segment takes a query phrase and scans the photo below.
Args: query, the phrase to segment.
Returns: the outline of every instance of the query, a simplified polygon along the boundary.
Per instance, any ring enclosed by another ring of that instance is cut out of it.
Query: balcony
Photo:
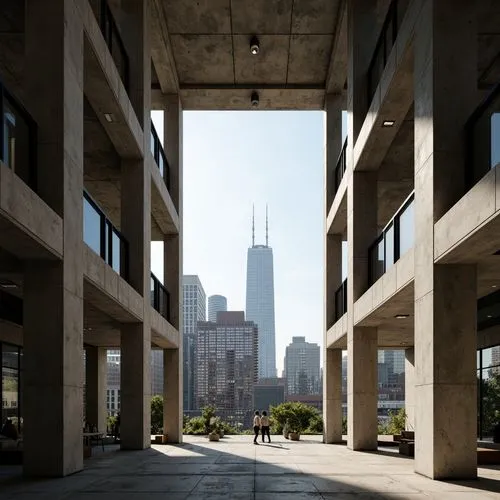
[[[162,316],[168,321],[170,322],[170,294],[167,289],[163,286],[156,276],[151,272],[151,306]]]
[[[167,161],[166,156],[158,135],[152,121],[151,123],[151,152],[158,167],[161,175],[164,181],[168,191],[170,191],[170,170],[169,165]]]
[[[129,88],[129,59],[116,22],[114,18],[110,7],[107,0],[91,0],[91,4],[98,22],[104,38],[121,78],[123,85],[128,93]]]
[[[335,293],[335,322],[339,320],[347,311],[347,277],[342,283]]]
[[[89,194],[84,191],[84,222],[83,239],[86,244],[97,254],[123,278],[127,280],[128,274],[128,243],[121,234],[112,224]]]
[[[393,0],[389,8],[370,63],[367,74],[367,87],[368,107],[372,101],[393,47],[395,43],[400,25],[404,14],[404,9],[402,4],[406,3],[405,1]]]
[[[490,171],[500,164],[500,84],[498,84],[489,95],[478,107],[473,113],[466,124],[467,154],[465,174],[465,178],[466,192],[470,189]]]
[[[347,159],[346,155],[347,145],[348,138],[346,137],[336,165],[334,177],[334,197],[338,190],[343,177],[346,171],[347,163]]]
[[[36,125],[30,114],[24,108],[2,84],[0,84],[0,108],[2,119],[0,123],[0,157],[4,164],[8,167],[30,187],[34,191],[36,191],[36,150],[37,146]]]
[[[381,234],[370,247],[368,252],[369,260],[369,286],[373,285],[406,251],[413,247],[414,241],[414,192],[412,192],[399,209],[384,229]]]

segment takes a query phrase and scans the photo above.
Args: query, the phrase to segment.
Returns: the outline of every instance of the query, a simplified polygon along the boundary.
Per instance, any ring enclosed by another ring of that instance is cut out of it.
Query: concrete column
[[[415,431],[415,374],[414,351],[414,347],[405,349],[405,401],[406,423],[406,430]]]
[[[347,4],[348,26],[348,71],[347,99],[348,121],[348,133],[349,141],[354,144],[359,134],[369,106],[367,95],[367,83],[366,78],[367,72],[375,46],[376,40],[379,32],[377,10],[377,1],[368,0],[349,0]]]
[[[323,399],[324,443],[340,443],[342,439],[342,349],[325,349],[324,365],[323,390],[324,394]]]
[[[414,47],[415,53],[415,216],[416,243],[415,248],[415,368],[416,372],[415,413],[415,471],[434,479],[455,478],[473,478],[477,476],[476,433],[477,402],[476,395],[476,270],[474,265],[435,265],[433,252],[435,223],[458,199],[463,191],[463,175],[457,175],[464,163],[464,126],[477,101],[477,35],[475,2],[444,0],[425,0],[417,23]]]
[[[182,403],[183,394],[182,387],[182,349],[164,349],[164,433],[168,435],[168,442],[178,443],[182,443],[183,412]]]
[[[326,135],[326,161],[325,165],[326,169],[325,175],[326,189],[326,214],[328,214],[334,199],[335,193],[334,189],[335,179],[335,170],[340,152],[342,148],[342,111],[345,106],[346,100],[345,95],[333,94],[329,94],[326,98],[326,127],[325,131]]]
[[[150,302],[151,210],[151,177],[146,161],[141,160],[122,160],[121,183],[121,230],[128,242],[129,254],[129,282],[144,298],[144,315],[143,322],[138,324],[124,324],[121,328],[121,445],[123,449],[142,449],[150,446],[151,392],[151,329],[150,320],[151,306]],[[144,151],[149,151],[150,129],[150,89],[151,73],[149,30],[149,2],[137,2],[133,0],[121,0],[122,12],[121,21],[126,28],[130,63],[130,94],[134,107],[144,131]]]
[[[86,423],[97,426],[98,432],[105,432],[107,425],[106,390],[107,392],[107,349],[94,346],[87,346],[85,349],[86,368],[85,373],[86,377],[85,394],[86,409],[85,410],[85,419]]]
[[[179,349],[164,350],[164,432],[168,434],[168,441],[173,442],[182,442],[183,390],[183,347],[182,300],[183,296],[182,287],[182,220],[183,214],[182,195],[183,161],[182,149],[183,145],[182,138],[183,132],[182,107],[178,95],[167,95],[165,99],[164,122],[164,138],[165,150],[170,168],[170,194],[178,212],[180,225],[178,234],[164,235],[164,283],[170,294],[170,322],[179,332]]]
[[[83,469],[83,391],[84,377],[83,354],[83,211],[82,197],[83,181],[83,23],[74,1],[46,0],[26,0],[24,84],[26,105],[38,126],[38,193],[63,219],[64,260],[55,262],[26,262],[24,278],[24,385],[23,404],[24,426],[24,473],[28,475],[47,476],[64,476]]]
[[[349,251],[348,252],[348,331],[347,339],[348,361],[348,447],[355,450],[368,450],[377,448],[377,433],[378,421],[377,417],[378,383],[377,373],[378,363],[377,329],[355,327],[353,317],[354,303],[368,289],[368,248],[377,236],[377,193],[376,172],[361,172],[352,174],[348,187],[348,213],[347,218]],[[352,144],[348,147],[352,152]]]

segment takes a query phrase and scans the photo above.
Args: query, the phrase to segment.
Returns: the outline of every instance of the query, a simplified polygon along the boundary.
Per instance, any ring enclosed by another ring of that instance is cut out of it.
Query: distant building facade
[[[265,411],[269,412],[271,406],[275,406],[284,402],[285,400],[285,379],[281,378],[268,378],[264,379],[259,379],[257,383],[254,387],[254,406],[256,410]]]
[[[217,313],[217,322],[199,322],[197,327],[198,337],[196,356],[196,365],[197,373],[196,388],[198,407],[213,405],[221,415],[234,424],[249,426],[254,408],[254,386],[257,380],[258,372],[258,329],[254,322],[245,320],[244,312],[234,311]]]
[[[288,396],[297,395],[312,395],[321,393],[320,378],[320,348],[318,344],[306,342],[305,337],[292,337],[292,343],[286,348],[285,363],[284,362]]]
[[[198,275],[184,275],[183,278],[183,406],[184,410],[188,411],[196,409],[196,402],[195,393],[197,370],[195,365],[196,361],[197,329],[197,322],[206,320],[206,295]]]
[[[208,297],[208,321],[215,322],[217,321],[217,313],[227,311],[227,298],[221,295],[213,295]]]

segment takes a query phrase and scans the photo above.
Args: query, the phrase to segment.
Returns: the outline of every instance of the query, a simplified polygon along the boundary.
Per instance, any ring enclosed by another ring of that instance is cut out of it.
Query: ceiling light
[[[394,120],[384,120],[382,126],[385,127],[390,127],[394,126],[395,122]]]
[[[405,342],[401,342],[400,344],[401,346],[405,346],[408,344]]]
[[[251,103],[252,107],[258,107],[259,103],[259,95],[255,90],[251,95]]]
[[[491,288],[497,288],[497,285],[492,285]]]
[[[0,285],[2,288],[9,289],[14,289],[18,287],[18,285],[10,281],[6,280],[1,282],[0,281]]]
[[[112,123],[114,121],[114,117],[112,113],[104,113],[104,116],[107,122]]]
[[[491,319],[493,316],[491,315],[487,315],[487,318]]]
[[[405,319],[409,317],[409,314],[398,314],[394,316],[396,317],[394,318],[399,319]]]
[[[255,36],[254,35],[250,41],[250,51],[252,55],[256,55],[259,53],[260,47],[258,38]]]

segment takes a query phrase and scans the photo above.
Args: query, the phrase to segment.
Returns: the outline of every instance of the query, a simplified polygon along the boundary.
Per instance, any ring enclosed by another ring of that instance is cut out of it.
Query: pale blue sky
[[[323,344],[323,252],[324,208],[323,191],[324,156],[324,112],[290,112],[250,111],[246,112],[184,112],[184,274],[198,274],[207,295],[220,294],[227,297],[229,310],[245,310],[246,254],[251,242],[251,219],[253,202],[256,216],[256,243],[265,243],[265,205],[269,205],[269,242],[274,254],[277,368],[281,376],[285,348],[291,341],[292,336],[305,336],[307,341]],[[158,276],[162,275],[161,250],[153,246],[152,269]],[[152,117],[159,136],[163,136],[161,113],[155,112]]]

